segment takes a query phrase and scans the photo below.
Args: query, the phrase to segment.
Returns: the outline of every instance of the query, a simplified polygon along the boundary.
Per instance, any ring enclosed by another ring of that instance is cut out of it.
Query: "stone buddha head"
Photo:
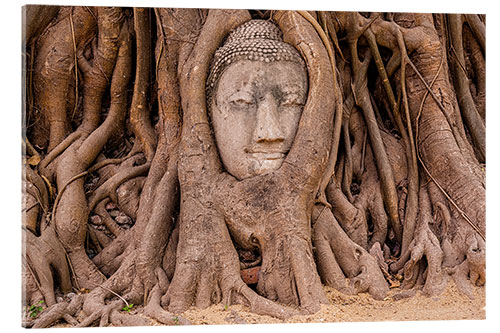
[[[271,22],[263,20],[251,20],[232,31],[224,43],[217,51],[214,57],[207,82],[207,102],[218,150],[223,164],[228,173],[241,180],[251,177],[270,173],[280,168],[293,142],[307,96],[308,86],[308,78],[304,61],[296,49],[282,40],[282,34],[279,28]]]

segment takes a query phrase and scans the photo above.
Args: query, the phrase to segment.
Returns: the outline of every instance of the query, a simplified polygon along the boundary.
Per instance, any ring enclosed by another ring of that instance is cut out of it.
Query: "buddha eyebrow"
[[[253,94],[250,92],[243,90],[238,90],[228,95],[229,100],[240,99],[242,98],[251,99],[253,98]]]
[[[302,89],[295,89],[291,88],[293,89],[283,89],[280,94],[282,98],[296,98],[301,99],[305,98],[306,94],[305,93]]]
[[[304,88],[298,85],[294,84],[287,84],[281,87],[281,91],[286,94],[302,94],[302,93],[304,90]]]

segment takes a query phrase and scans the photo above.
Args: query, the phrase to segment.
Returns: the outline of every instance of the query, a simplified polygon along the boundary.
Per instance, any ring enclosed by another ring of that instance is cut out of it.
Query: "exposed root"
[[[93,210],[97,204],[106,197],[109,196],[116,199],[112,201],[118,202],[118,200],[116,192],[118,187],[127,181],[136,177],[143,175],[148,172],[150,167],[150,163],[146,163],[139,166],[127,168],[118,173],[110,178],[94,192],[92,196],[89,200],[89,210]]]
[[[341,226],[350,239],[360,246],[366,249],[368,246],[368,229],[365,212],[365,208],[360,205],[351,204],[344,195],[334,180],[333,179],[326,191],[327,197],[332,206],[332,210],[337,221],[340,221]]]
[[[113,241],[112,243],[105,248],[98,254],[92,259],[95,265],[107,276],[109,276],[115,272],[120,266],[123,260],[126,256],[127,249],[131,242],[131,235],[133,234],[132,230],[127,230],[121,232]],[[114,221],[109,223],[115,223]]]
[[[72,326],[76,326],[80,323],[73,317],[81,308],[84,299],[84,295],[79,294],[74,296],[69,303],[63,302],[55,304],[44,311],[38,319],[36,319],[32,328],[45,328],[49,327],[56,322],[62,319]]]
[[[401,244],[402,238],[402,231],[399,223],[398,200],[392,169],[390,165],[385,147],[384,147],[380,132],[375,116],[372,104],[369,97],[369,91],[367,85],[367,72],[372,56],[371,51],[368,49],[363,56],[363,61],[359,60],[358,47],[358,37],[364,32],[363,28],[358,27],[354,22],[356,21],[353,16],[351,31],[348,37],[351,56],[353,81],[351,84],[355,102],[361,109],[365,119],[367,131],[370,139],[370,143],[379,175],[385,206],[388,212],[388,217],[397,239]],[[378,16],[372,17],[370,22],[366,24],[365,29],[371,25],[376,20]]]
[[[87,316],[79,325],[79,327],[86,327],[91,325],[99,319],[99,326],[108,326],[109,324],[137,326],[138,325],[149,325],[148,321],[136,316],[125,316],[119,312],[124,306],[132,304],[140,304],[142,301],[140,295],[131,291],[108,304],[105,302],[108,297],[113,297],[131,289],[133,283],[133,279],[135,275],[134,256],[132,251],[127,257],[120,266],[119,270],[101,285],[93,289],[86,297],[83,306],[83,311]]]
[[[322,276],[324,281],[337,281],[336,285],[341,287],[340,291],[357,294],[366,291],[376,299],[384,299],[389,289],[377,262],[367,251],[353,242],[340,227],[332,213],[329,209],[322,209],[316,205],[312,220],[316,219],[314,227],[314,234],[322,237],[329,243],[331,253],[334,257],[339,267],[348,279],[348,288],[344,287],[346,283],[339,283],[339,272],[338,268],[328,268],[320,270],[326,273],[331,272],[336,272],[336,276]],[[318,238],[316,236],[315,245]],[[328,262],[324,261],[327,266]]]
[[[42,160],[39,165],[40,173],[50,179],[49,175],[52,174],[48,171],[46,171],[50,163],[51,163],[67,149],[70,145],[81,137],[82,133],[79,131],[75,131],[69,135],[63,140],[46,155]]]
[[[486,157],[485,142],[485,125],[477,109],[472,97],[466,71],[464,69],[465,60],[463,42],[463,32],[462,32],[464,20],[462,15],[458,14],[450,14],[448,17],[450,32],[451,47],[455,56],[451,62],[454,73],[454,81],[456,90],[460,97],[458,101],[460,105],[460,110],[473,141],[478,150],[478,158],[480,162],[484,162]]]
[[[106,209],[106,204],[111,200],[107,199],[103,199],[99,204],[98,203],[95,209],[95,213],[100,217],[100,223],[106,227],[115,237],[119,236],[123,231],[111,217]]]
[[[399,261],[391,265],[391,272],[397,272],[402,263],[404,264],[404,277],[403,288],[412,288],[416,283],[419,272],[419,265],[424,255],[427,260],[427,269],[425,282],[422,292],[426,295],[432,296],[441,294],[446,286],[447,278],[442,268],[443,258],[443,252],[438,239],[430,229],[428,224],[432,219],[430,203],[426,187],[421,187],[419,195],[420,206],[419,217],[419,223],[416,230],[415,237],[409,246],[408,250],[400,257]]]
[[[144,308],[143,314],[154,319],[165,325],[191,325],[190,321],[186,319],[181,316],[170,313],[164,310],[161,306],[161,297],[166,291],[165,287],[160,287],[160,284],[156,284],[153,288],[150,294],[150,297],[147,304]]]
[[[34,236],[30,231],[23,230],[23,237],[26,248],[26,263],[32,269],[33,275],[37,283],[47,305],[50,306],[56,304],[55,295],[54,291],[55,287],[54,283],[55,273],[62,291],[66,293],[71,291],[71,285],[69,269],[66,259],[65,252],[52,227],[50,226],[42,230],[42,235],[39,237]]]
[[[485,283],[485,248],[484,241],[475,235],[471,233],[468,237],[466,242],[467,246],[466,258],[462,263],[452,268],[447,268],[446,270],[453,278],[459,290],[472,299],[474,298],[473,289],[474,286],[483,286]]]
[[[147,100],[150,80],[151,56],[150,58],[151,51],[150,24],[150,14],[148,8],[134,8],[134,27],[136,35],[137,53],[137,57],[136,72],[132,102],[130,113],[130,120],[137,142],[141,145],[147,161],[151,161],[154,155],[157,143],[157,139],[155,131],[150,122],[150,112]]]

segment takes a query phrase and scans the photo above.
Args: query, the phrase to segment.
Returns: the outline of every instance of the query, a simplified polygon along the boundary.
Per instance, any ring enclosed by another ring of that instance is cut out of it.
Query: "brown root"
[[[47,306],[53,306],[56,302],[54,290],[55,288],[54,282],[55,278],[54,271],[62,291],[66,293],[71,291],[71,285],[69,269],[65,254],[66,253],[55,233],[52,226],[48,226],[42,232],[41,236],[37,237],[27,230],[23,230],[23,237],[26,248],[26,263],[30,268]]]
[[[57,7],[57,19],[48,24],[56,8],[46,7],[40,21],[27,25],[26,82],[27,137],[22,148],[26,160],[23,170],[23,304],[29,307],[43,301],[47,306],[35,320],[29,310],[24,312],[24,327],[50,327],[65,321],[72,326],[190,325],[180,314],[193,306],[204,308],[214,304],[243,304],[253,312],[282,319],[315,312],[328,302],[322,283],[348,295],[367,293],[377,300],[385,299],[390,288],[399,288],[393,299],[403,299],[419,293],[429,296],[441,294],[451,277],[461,292],[473,298],[476,286],[485,285],[485,170],[484,159],[485,46],[484,17],[475,15],[277,11],[96,7]],[[231,29],[257,16],[277,23],[285,40],[301,54],[307,68],[308,92],[294,140],[280,167],[271,173],[238,180],[225,170],[207,110],[206,87],[208,70],[216,51]]]
[[[148,8],[134,8],[134,27],[136,35],[137,53],[137,59],[136,72],[132,102],[130,113],[130,122],[134,132],[136,140],[141,145],[147,160],[151,161],[155,152],[157,141],[156,135],[149,119],[150,113],[147,100],[150,80],[151,56],[150,16],[150,12]]]
[[[84,296],[82,294],[74,295],[69,303],[65,302],[58,303],[53,305],[43,312],[41,316],[34,322],[33,328],[45,328],[49,327],[56,322],[62,319],[66,321],[70,325],[74,326],[78,325],[78,322],[73,316],[80,310],[83,303]]]
[[[419,273],[418,268],[420,263],[424,256],[427,260],[427,270],[425,282],[422,292],[427,295],[432,296],[441,294],[446,286],[447,281],[447,277],[442,268],[443,258],[443,251],[441,248],[439,240],[429,228],[429,223],[432,219],[430,202],[426,187],[421,187],[419,197],[420,204],[419,219],[419,223],[416,230],[416,234],[407,251],[403,253],[398,262],[391,266],[391,271],[395,272],[399,270],[401,263],[404,263],[404,277],[403,288],[409,289],[415,285]]]
[[[455,85],[457,92],[461,97],[458,101],[460,105],[461,112],[474,143],[478,150],[479,154],[478,158],[480,162],[484,162],[486,154],[485,147],[485,126],[479,114],[471,94],[466,71],[465,70],[465,62],[463,42],[463,19],[462,15],[456,14],[450,14],[448,17],[451,36],[451,40],[454,56],[452,63],[455,76]]]
[[[35,95],[39,110],[43,114],[49,135],[48,142],[34,142],[44,147],[49,151],[56,147],[70,132],[70,120],[68,116],[69,111],[73,109],[73,105],[68,99],[74,88],[74,67],[78,65],[74,61],[74,47],[73,40],[65,36],[73,36],[77,45],[81,47],[95,34],[95,27],[92,15],[82,7],[68,8],[59,11],[57,23],[49,27],[48,30],[40,40],[40,46],[35,65],[34,83]],[[70,20],[76,22],[77,27],[72,33]],[[43,136],[35,135],[37,141]]]
[[[464,261],[458,265],[457,265],[452,268],[447,268],[446,270],[452,277],[456,284],[458,289],[470,298],[474,299],[473,288],[475,286],[483,286],[485,283],[485,250],[484,241],[480,238],[473,234],[469,234],[466,241],[467,247],[466,257]]]
[[[326,273],[332,271],[338,273],[334,276],[326,276],[322,277],[324,281],[336,281],[333,286],[337,285],[342,287],[341,291],[355,294],[366,291],[370,293],[374,298],[379,300],[384,299],[389,289],[382,273],[376,260],[364,249],[350,240],[346,234],[340,227],[330,210],[326,208],[315,207],[316,210],[313,216],[316,220],[314,228],[315,230],[315,235],[325,237],[323,241],[328,242],[331,252],[330,256],[333,254],[339,267],[348,279],[347,289],[345,283],[339,282],[339,272],[338,268],[330,268],[326,267],[319,270]],[[335,264],[331,261],[321,261],[326,265]]]

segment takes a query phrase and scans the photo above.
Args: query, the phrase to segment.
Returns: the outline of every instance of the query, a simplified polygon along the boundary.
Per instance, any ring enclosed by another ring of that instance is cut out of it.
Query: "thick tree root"
[[[79,324],[77,320],[73,316],[80,310],[83,303],[84,296],[81,294],[73,296],[73,297],[69,303],[65,302],[58,303],[53,305],[43,312],[41,316],[34,322],[33,328],[45,328],[49,327],[56,322],[62,319],[66,321],[69,325],[75,326]]]
[[[314,242],[317,252],[318,269],[323,280],[326,284],[340,289],[338,290],[349,294],[355,294],[366,291],[376,299],[380,300],[384,299],[389,289],[377,262],[367,251],[352,241],[341,228],[332,213],[330,209],[316,206],[313,215],[313,220],[316,220],[314,227]],[[342,281],[345,276],[347,280]]]
[[[120,198],[123,204],[123,200],[130,200],[134,197],[132,191],[122,188],[126,182],[136,177],[138,177],[147,173],[150,167],[150,163],[147,163],[139,166],[126,168],[122,170],[109,179],[95,191],[89,200],[89,209],[93,210],[97,204],[106,197],[109,196],[114,199],[117,204]],[[137,207],[134,209],[130,209],[129,213],[134,216],[137,209]],[[126,193],[122,193],[116,194],[118,188],[122,191],[126,191]],[[124,199],[125,196],[128,199]],[[132,214],[130,211],[134,211]]]
[[[168,312],[164,310],[161,306],[161,299],[167,290],[169,286],[164,283],[169,281],[164,279],[163,284],[161,280],[157,285],[156,284],[153,288],[146,306],[144,306],[143,314],[154,319],[165,325],[190,325],[191,323],[186,319],[181,316],[176,315]]]
[[[466,242],[467,246],[466,259],[461,263],[451,268],[446,268],[446,270],[453,278],[459,290],[472,299],[474,298],[473,293],[473,286],[483,286],[485,283],[485,248],[484,241],[476,235],[470,234]]]
[[[94,312],[83,320],[77,327],[86,327],[90,326],[95,322],[99,321],[99,327],[103,327],[110,326],[110,324],[114,326],[147,326],[152,325],[152,322],[144,318],[134,315],[130,315],[119,312],[126,304],[121,300],[117,300],[101,307],[98,311]]]
[[[286,235],[283,237],[277,237],[272,241],[268,241],[261,247],[263,262],[257,286],[258,293],[271,300],[279,300],[279,302],[288,305],[299,305],[301,309],[307,313],[314,313],[320,310],[320,304],[329,304],[317,275],[312,250],[307,240],[297,235]]]
[[[192,237],[199,237],[206,233],[185,232],[181,224],[177,263],[174,276],[167,293],[162,299],[162,305],[168,305],[168,311],[175,314],[181,313],[188,309],[193,303],[198,307],[204,308],[212,304],[223,302],[227,305],[235,303],[242,303],[250,307],[252,312],[268,315],[283,319],[300,313],[296,310],[285,307],[258,295],[241,280],[238,256],[230,240],[224,221],[215,218],[211,221],[220,220],[218,226],[212,226],[211,236],[203,240],[194,238],[187,240],[184,235],[188,234]],[[190,247],[195,245],[196,249]],[[207,255],[208,253],[216,255]]]
[[[291,316],[316,312],[327,300],[321,282],[351,296],[365,291],[379,301],[404,278],[401,292],[392,297],[396,300],[411,297],[419,291],[428,296],[440,294],[451,277],[460,291],[473,298],[475,286],[485,285],[484,171],[476,159],[484,161],[484,53],[485,49],[484,24],[476,15],[452,16],[400,13],[392,14],[318,13],[323,30],[308,12],[274,11],[267,17],[278,24],[286,41],[300,51],[307,65],[309,90],[294,143],[281,168],[268,175],[238,181],[223,171],[206,108],[206,78],[212,56],[230,30],[255,16],[255,11],[172,9],[148,9],[64,7],[31,51],[34,95],[29,97],[27,132],[38,151],[27,142],[29,155],[44,158],[25,167],[23,275],[23,302],[27,307],[43,300],[48,307],[34,320],[25,318],[27,327],[42,328],[64,321],[75,327],[102,326],[190,325],[180,314],[192,306],[203,308],[215,304],[243,304],[255,313],[285,319]],[[128,159],[109,172],[100,172],[97,185],[82,179],[111,154],[123,156],[114,150],[117,133],[124,137],[126,116],[135,140]],[[252,251],[260,260],[253,280],[241,279],[241,262],[236,250]],[[111,200],[136,223],[127,232],[112,219],[105,206]],[[424,184],[417,195],[420,165],[435,183]],[[331,52],[325,31],[329,34],[343,60],[335,62]],[[92,229],[88,222],[105,226],[113,235]],[[154,38],[157,42],[155,69],[151,58]],[[50,216],[52,196],[55,190],[59,193]],[[341,50],[335,33],[345,34]],[[407,123],[403,124],[399,110],[403,104]],[[405,147],[389,133],[397,131]],[[70,289],[83,292],[68,299]],[[399,253],[403,252],[396,263],[389,255]],[[372,56],[379,72],[372,72]],[[89,249],[99,253],[89,260]],[[244,282],[256,284],[257,293]],[[444,45],[452,46],[447,58]],[[142,311],[130,306],[144,304]],[[135,83],[129,80],[135,68]],[[315,200],[329,207],[314,205]],[[151,30],[154,17],[158,25]],[[67,301],[59,301],[61,292]]]
[[[26,263],[32,271],[33,276],[37,283],[47,305],[50,306],[56,304],[54,289],[54,279],[57,278],[62,291],[65,293],[71,291],[71,285],[69,269],[65,255],[65,251],[58,239],[52,227],[52,225],[43,230],[41,237],[37,237],[27,230],[23,230],[23,238],[25,242],[26,250]],[[28,294],[26,298],[31,298]]]
[[[407,251],[405,251],[397,262],[391,265],[391,272],[398,272],[403,264],[404,279],[403,288],[408,289],[415,286],[419,275],[419,265],[424,256],[427,262],[426,277],[422,292],[426,295],[432,296],[441,294],[446,286],[448,279],[442,267],[443,259],[443,253],[438,239],[429,227],[429,222],[432,221],[430,202],[426,186],[420,188],[419,199],[420,204],[419,219],[419,223],[416,229],[414,238],[410,244]]]
[[[130,239],[132,234],[132,230],[125,230],[120,233],[111,243],[92,259],[92,260],[102,273],[109,276],[115,272],[120,266],[127,253],[127,249],[130,244]],[[109,223],[115,223],[114,221]]]

